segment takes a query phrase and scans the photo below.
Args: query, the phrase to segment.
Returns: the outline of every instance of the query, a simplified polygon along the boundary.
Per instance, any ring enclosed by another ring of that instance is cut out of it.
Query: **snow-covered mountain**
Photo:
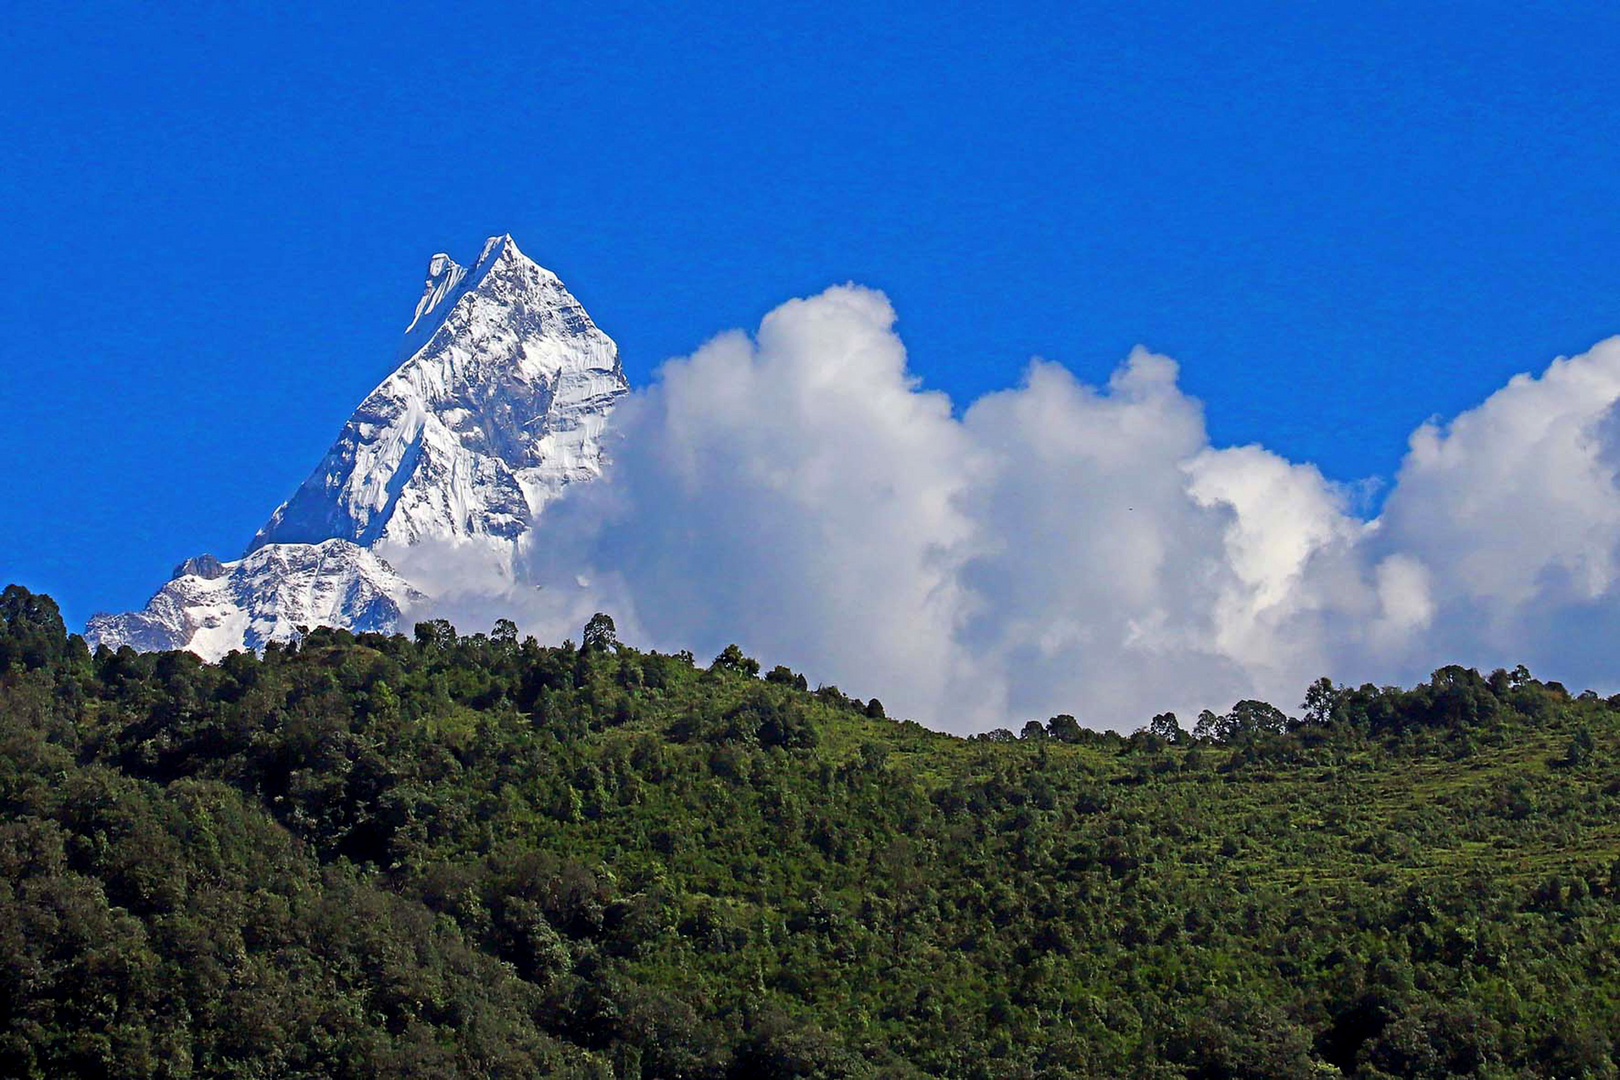
[[[603,464],[600,438],[615,401],[629,390],[614,346],[554,274],[533,262],[505,235],[490,238],[472,267],[463,267],[441,252],[430,259],[427,281],[399,351],[398,366],[358,407],[316,469],[255,536],[242,559],[224,564],[208,555],[186,562],[141,612],[94,616],[85,633],[91,645],[190,649],[206,659],[296,636],[300,626],[330,625],[359,630],[395,630],[404,609],[435,591],[406,582],[393,565],[430,569],[437,580],[508,572],[546,504],[568,484],[599,477]],[[468,574],[443,563],[467,563]],[[412,561],[413,548],[432,554]]]
[[[360,404],[327,454],[297,492],[273,514],[249,547],[341,537],[365,546],[406,547],[425,540],[478,542],[498,548],[511,545],[530,529],[542,508],[565,485],[600,475],[600,435],[614,401],[628,390],[614,342],[603,333],[556,276],[524,256],[508,235],[490,238],[474,266],[464,269],[443,253],[432,257],[427,283],[402,347],[404,362]]]
[[[425,598],[373,552],[342,539],[332,539],[316,544],[276,544],[263,546],[236,562],[224,563],[207,554],[184,562],[141,612],[93,616],[85,634],[90,643],[127,644],[141,651],[186,648],[211,661],[234,649],[260,649],[266,642],[296,639],[300,627],[341,626],[358,631],[394,629],[403,607]]]

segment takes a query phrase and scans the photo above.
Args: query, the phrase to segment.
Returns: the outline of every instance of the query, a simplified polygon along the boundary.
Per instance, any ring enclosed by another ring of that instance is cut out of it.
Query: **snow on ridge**
[[[334,626],[360,631],[393,632],[405,608],[426,598],[375,553],[344,540],[334,539],[317,544],[268,545],[235,562],[204,564],[202,572],[181,573],[165,585],[141,612],[93,615],[85,632],[89,645],[130,646],[140,651],[186,649],[211,662],[234,650],[262,648],[267,642],[297,640],[305,627]]]
[[[556,275],[524,256],[508,233],[490,237],[469,269],[442,252],[430,258],[424,288],[403,338],[398,367],[359,405],[314,471],[254,537],[243,557],[230,563],[204,555],[185,561],[142,611],[93,617],[85,634],[91,644],[128,645],[140,650],[184,648],[212,661],[230,651],[298,637],[300,625],[392,631],[408,606],[427,598],[372,548],[404,556],[415,545],[431,541],[431,552],[509,576],[518,547],[534,529],[544,506],[568,484],[591,480],[602,472],[601,436],[613,406],[628,389],[614,341],[599,329]]]
[[[404,333],[399,352],[399,360],[406,360],[427,344],[465,293],[476,288],[502,255],[509,251],[521,256],[509,233],[487,238],[479,255],[470,269],[459,264],[446,252],[435,253],[430,259],[423,294]]]
[[[338,535],[364,545],[474,540],[497,546],[514,544],[532,528],[545,503],[568,484],[601,474],[600,435],[615,401],[629,390],[614,345],[554,274],[528,259],[507,234],[490,238],[471,269],[464,271],[447,256],[436,254],[403,350],[409,355],[358,407],[327,454],[298,491],[274,513],[248,550],[268,542],[304,542]]]
[[[466,275],[466,270],[446,253],[437,253],[431,258],[423,295],[416,308],[411,322],[407,327],[405,333],[408,337],[416,330],[418,323],[431,314],[457,287]]]

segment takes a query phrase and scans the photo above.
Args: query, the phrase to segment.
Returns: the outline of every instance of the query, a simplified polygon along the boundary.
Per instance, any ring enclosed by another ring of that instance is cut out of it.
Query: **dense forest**
[[[520,639],[510,622],[471,637],[429,622],[407,637],[314,630],[298,643],[205,665],[186,653],[89,652],[47,598],[13,586],[0,599],[0,1075],[21,1077],[1144,1078],[1615,1077],[1620,1016],[1620,703],[1515,672],[1445,668],[1414,689],[1312,685],[1290,712],[1254,700],[1196,718],[1152,717],[1132,736],[1093,732],[1068,715],[964,740],[884,717],[883,706],[754,662],[733,646],[709,663],[625,647],[600,616],[561,648]]]

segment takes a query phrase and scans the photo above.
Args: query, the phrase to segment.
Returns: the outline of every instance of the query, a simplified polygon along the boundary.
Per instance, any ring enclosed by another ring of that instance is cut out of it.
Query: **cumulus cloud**
[[[955,633],[969,606],[958,569],[976,534],[960,503],[974,478],[978,453],[942,394],[921,390],[909,373],[888,300],[871,290],[841,286],[810,300],[789,302],[767,316],[754,340],[738,332],[717,337],[692,356],[665,364],[655,385],[618,410],[609,483],[581,487],[556,507],[537,537],[531,570],[548,590],[564,594],[575,573],[588,578],[593,601],[631,627],[623,638],[710,652],[735,639],[753,654],[900,699],[933,702],[944,685],[974,685],[961,677]]]
[[[1521,373],[1477,407],[1444,424],[1432,420],[1415,432],[1381,517],[1377,550],[1399,554],[1428,579],[1433,612],[1431,636],[1420,651],[1427,658],[1451,654],[1486,665],[1526,662],[1554,677],[1606,688],[1616,683],[1616,663],[1607,640],[1620,625],[1620,421],[1620,338],[1610,338],[1579,357],[1555,360],[1540,377]]]
[[[913,374],[884,295],[848,284],[776,308],[752,335],[731,331],[664,367],[617,411],[608,482],[580,486],[549,508],[516,572],[522,584],[497,599],[467,582],[442,590],[437,612],[476,627],[506,613],[543,638],[562,638],[598,609],[613,614],[626,641],[711,655],[732,640],[768,664],[782,662],[935,727],[967,732],[1070,711],[1090,725],[1133,728],[1167,707],[1186,714],[1258,696],[1292,709],[1311,678],[1409,682],[1443,663],[1544,663],[1546,673],[1601,685],[1614,680],[1605,637],[1620,625],[1614,589],[1620,577],[1620,338],[1508,384],[1473,411],[1419,428],[1377,520],[1359,514],[1354,490],[1259,446],[1212,447],[1200,403],[1181,390],[1175,361],[1137,348],[1102,387],[1087,385],[1058,364],[1033,361],[1018,386],[984,396],[959,413]],[[1593,636],[1571,648],[1571,629]]]

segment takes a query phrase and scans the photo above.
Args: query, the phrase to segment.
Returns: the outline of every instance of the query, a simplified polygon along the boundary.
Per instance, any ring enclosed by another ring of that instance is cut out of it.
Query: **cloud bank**
[[[1511,382],[1469,413],[1418,428],[1377,519],[1358,517],[1350,489],[1260,446],[1211,446],[1200,403],[1180,390],[1175,361],[1137,348],[1102,387],[1087,385],[1057,364],[1033,361],[1018,386],[982,397],[957,415],[946,396],[918,385],[883,294],[848,284],[780,306],[752,335],[729,332],[664,367],[616,413],[609,482],[580,486],[548,509],[513,587],[496,599],[472,586],[447,590],[436,611],[470,628],[506,614],[546,640],[572,635],[594,610],[612,613],[625,640],[665,650],[689,648],[705,658],[733,640],[767,664],[784,663],[934,727],[966,733],[1069,711],[1093,726],[1132,729],[1167,707],[1183,714],[1259,696],[1292,710],[1310,680],[1411,682],[1443,663],[1530,666],[1576,685],[1613,686],[1616,662],[1607,647],[1620,623],[1620,338]]]

